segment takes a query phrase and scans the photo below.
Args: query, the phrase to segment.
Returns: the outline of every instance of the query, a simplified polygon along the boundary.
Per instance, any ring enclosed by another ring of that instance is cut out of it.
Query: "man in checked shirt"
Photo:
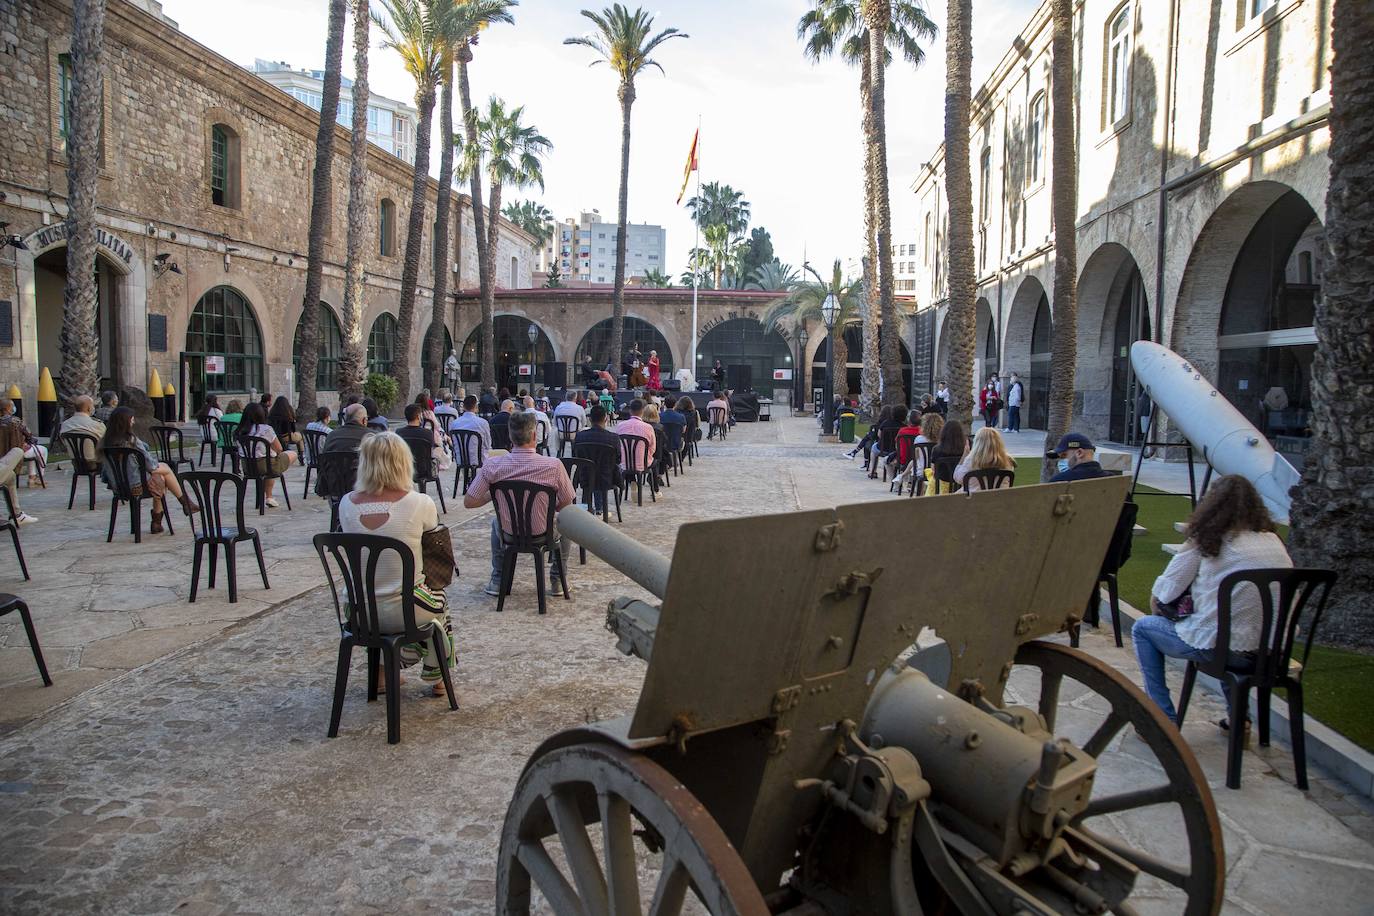
[[[559,459],[537,454],[535,450],[536,418],[533,412],[525,411],[511,414],[508,428],[512,447],[508,454],[489,458],[479,470],[463,499],[465,508],[477,508],[492,501],[491,485],[502,481],[519,480],[548,486],[555,491],[555,511],[560,510],[576,501],[576,495],[567,473]],[[501,534],[503,525],[507,531],[514,530],[505,517],[506,507],[498,501],[491,525],[491,577],[485,589],[487,595],[499,596],[504,550]],[[549,574],[551,587],[556,587],[559,568],[566,569],[565,548],[556,528],[552,534],[556,548]],[[532,515],[532,534],[544,534],[548,499],[541,494],[535,498]]]

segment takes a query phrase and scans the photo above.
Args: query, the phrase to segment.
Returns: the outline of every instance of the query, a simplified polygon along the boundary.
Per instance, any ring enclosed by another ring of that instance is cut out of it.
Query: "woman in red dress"
[[[661,390],[660,367],[660,361],[656,351],[651,350],[647,363],[648,369],[648,388],[653,391]]]

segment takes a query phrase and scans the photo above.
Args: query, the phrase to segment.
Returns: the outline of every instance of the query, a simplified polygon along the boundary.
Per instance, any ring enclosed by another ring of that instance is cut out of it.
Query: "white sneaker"
[[[265,505],[270,508],[278,508],[279,506],[278,502],[273,498],[267,498],[265,501]]]
[[[484,590],[485,594],[499,597],[500,593],[500,585],[499,581],[489,581]]]
[[[28,525],[37,522],[37,518],[25,512],[21,512],[12,519],[17,525],[22,526]]]

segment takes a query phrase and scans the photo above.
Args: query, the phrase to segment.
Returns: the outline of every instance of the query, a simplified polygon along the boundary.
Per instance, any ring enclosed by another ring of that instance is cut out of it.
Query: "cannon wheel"
[[[529,764],[509,805],[500,845],[497,884],[499,914],[529,914],[533,884],[556,914],[598,913],[639,914],[643,911],[640,878],[650,857],[661,853],[661,865],[647,914],[680,914],[689,888],[712,915],[766,916],[768,910],[752,876],[718,824],[694,795],[665,769],[643,755],[608,744],[584,743],[551,751]],[[556,842],[569,875],[550,854],[549,840]],[[601,824],[601,829],[589,832],[588,825]]]
[[[1071,823],[1074,828],[1142,871],[1184,891],[1189,899],[1184,913],[1193,916],[1217,913],[1223,900],[1225,873],[1223,838],[1215,804],[1205,776],[1176,727],[1139,687],[1106,663],[1081,651],[1054,643],[1032,641],[1020,645],[1014,662],[1040,670],[1041,682],[1038,710],[1053,733],[1061,683],[1065,677],[1080,683],[1108,701],[1112,711],[1082,748],[1096,758],[1122,729],[1132,725],[1169,778],[1164,784],[1092,799],[1086,809]],[[1179,805],[1185,825],[1188,848],[1188,863],[1180,865],[1161,860],[1083,825],[1093,817],[1167,804]]]

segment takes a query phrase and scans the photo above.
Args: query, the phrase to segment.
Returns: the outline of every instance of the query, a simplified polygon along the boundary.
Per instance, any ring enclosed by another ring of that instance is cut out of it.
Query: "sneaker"
[[[278,502],[273,498],[267,498],[265,501],[265,505],[270,508],[278,508],[279,506]]]
[[[499,580],[490,580],[484,589],[485,594],[496,597],[499,597],[501,584]]]
[[[18,526],[24,526],[38,521],[37,518],[25,512],[21,512],[12,519]]]

